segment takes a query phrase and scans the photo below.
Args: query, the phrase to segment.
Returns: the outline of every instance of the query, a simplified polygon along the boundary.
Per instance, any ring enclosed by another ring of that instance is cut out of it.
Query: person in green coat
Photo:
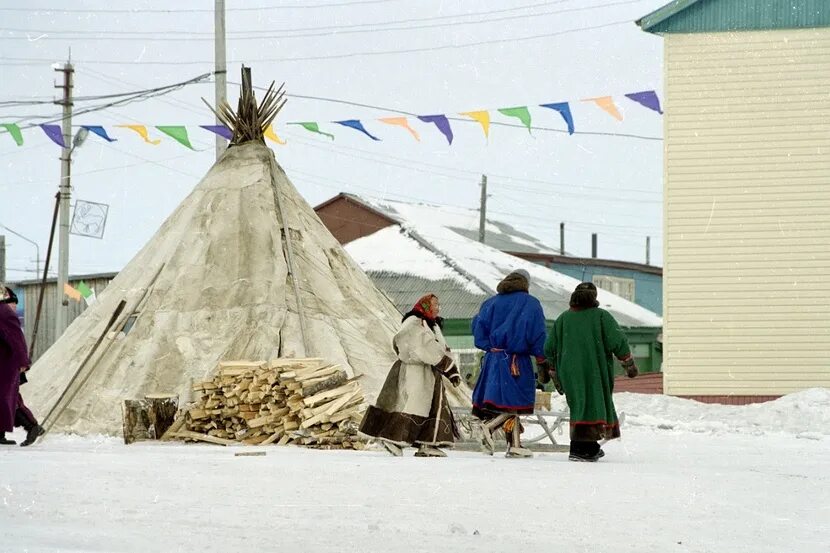
[[[569,460],[594,462],[605,455],[598,442],[621,437],[619,423],[613,402],[614,372],[613,356],[619,359],[630,378],[637,376],[638,372],[626,337],[612,315],[598,306],[596,285],[586,282],[578,285],[570,298],[570,309],[557,318],[545,344],[545,355],[548,361],[550,374],[559,392],[564,392],[570,412],[570,449]]]

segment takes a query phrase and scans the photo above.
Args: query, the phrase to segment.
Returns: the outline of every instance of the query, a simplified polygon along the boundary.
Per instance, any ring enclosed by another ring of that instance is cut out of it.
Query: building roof
[[[476,314],[482,301],[494,294],[498,282],[511,271],[522,268],[531,274],[531,291],[542,303],[547,319],[554,319],[568,307],[570,295],[579,281],[548,268],[513,256],[469,238],[453,229],[457,225],[434,215],[421,219],[419,210],[410,211],[398,205],[394,206],[372,199],[371,206],[387,214],[395,212],[396,224],[349,243],[344,248],[403,313],[409,310],[416,299],[425,293],[432,292],[440,297],[443,317],[450,319],[468,319]],[[609,292],[600,289],[598,298],[602,306],[613,314],[622,326],[662,327],[662,318],[648,310]]]
[[[749,30],[765,30],[824,27],[830,26],[830,12],[827,8],[827,0],[675,0],[639,19],[636,23],[645,31],[656,34],[722,32]]]

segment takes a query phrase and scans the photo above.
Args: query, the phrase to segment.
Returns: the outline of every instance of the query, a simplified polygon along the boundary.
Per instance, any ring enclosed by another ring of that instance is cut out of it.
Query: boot
[[[401,447],[394,443],[381,439],[380,441],[384,447],[392,456],[399,457],[403,456],[403,450]]]
[[[26,439],[21,443],[21,447],[32,445],[37,439],[45,433],[45,429],[38,424],[36,424],[28,429]]]
[[[495,446],[492,434],[499,427],[509,418],[509,414],[500,414],[482,425],[482,444],[485,448],[487,453],[490,455],[494,455]]]
[[[447,455],[444,451],[436,447],[432,446],[421,445],[418,450],[415,454],[416,457],[446,457]]]
[[[529,449],[522,447],[520,442],[521,426],[517,415],[513,420],[513,421],[508,448],[505,456],[508,458],[529,458],[533,457],[533,453]]]
[[[15,445],[16,441],[9,439],[8,440],[5,436],[5,432],[0,432],[0,445]]]

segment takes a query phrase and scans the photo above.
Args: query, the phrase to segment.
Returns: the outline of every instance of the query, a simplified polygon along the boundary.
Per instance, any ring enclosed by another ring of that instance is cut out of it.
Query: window
[[[630,301],[635,301],[635,283],[634,279],[601,275],[594,275],[592,280],[597,287],[615,294],[624,298]]]

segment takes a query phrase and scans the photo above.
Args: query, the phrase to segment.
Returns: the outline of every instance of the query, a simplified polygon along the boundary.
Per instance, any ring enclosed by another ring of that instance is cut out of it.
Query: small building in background
[[[590,281],[599,287],[631,301],[662,316],[662,268],[638,263],[562,255],[544,242],[517,229],[509,223],[488,217],[486,224],[484,244],[503,252],[549,268],[582,281]],[[379,210],[372,206],[372,200],[351,194],[341,193],[316,207],[317,214],[342,245],[397,223],[393,215],[386,210]],[[479,210],[445,206],[435,206],[402,202],[386,201],[385,205],[403,213],[408,213],[421,219],[430,216],[444,220],[446,228],[473,241],[478,241],[479,223]],[[552,222],[552,233],[556,225]]]
[[[415,300],[426,293],[435,293],[440,299],[442,316],[445,320],[444,333],[466,376],[476,378],[480,352],[475,349],[471,332],[471,323],[482,302],[495,293],[498,282],[511,271],[520,268],[528,270],[531,276],[531,291],[541,302],[549,323],[569,307],[570,295],[579,280],[531,261],[508,254],[489,244],[484,244],[456,229],[463,228],[466,213],[443,207],[362,198],[352,195],[342,194],[315,208],[321,219],[380,290],[384,292],[402,313],[410,310]],[[656,314],[617,295],[601,290],[599,298],[603,308],[609,310],[624,328],[642,372],[660,371],[662,358],[661,331],[662,319]],[[497,237],[499,246],[512,249],[544,248],[539,242],[503,223],[494,223],[490,233]]]
[[[663,37],[665,82],[664,237],[664,385],[666,394],[730,403],[762,401],[811,387],[830,387],[830,111],[830,2],[826,0],[676,0],[637,21],[642,30]]]

